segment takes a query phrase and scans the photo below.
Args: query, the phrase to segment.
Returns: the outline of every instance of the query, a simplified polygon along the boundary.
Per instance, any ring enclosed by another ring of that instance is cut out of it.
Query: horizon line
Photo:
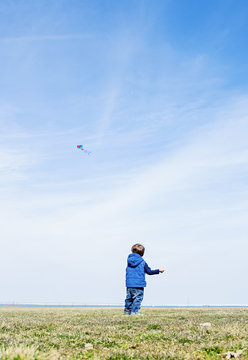
[[[4,303],[0,303],[0,307],[19,307],[17,306],[24,307],[50,307],[48,306],[55,307],[100,307],[98,308],[105,307],[113,307],[122,308],[125,306],[121,304],[94,304],[62,303],[41,303],[37,302],[33,303],[26,302],[28,303],[8,302],[2,302]],[[174,307],[179,308],[177,307],[188,308],[201,307],[205,308],[210,307],[248,307],[248,304],[169,304],[161,305],[151,304],[147,304],[149,305],[144,305],[141,307],[146,308],[159,308]]]

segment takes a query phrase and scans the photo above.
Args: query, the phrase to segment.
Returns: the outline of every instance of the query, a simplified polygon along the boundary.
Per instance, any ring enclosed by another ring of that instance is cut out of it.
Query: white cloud
[[[3,238],[5,238],[5,254],[1,261],[1,266],[8,266],[12,258],[19,271],[19,281],[24,289],[17,294],[4,288],[10,298],[17,301],[51,301],[102,302],[121,303],[123,294],[125,258],[131,244],[136,241],[144,242],[147,247],[146,259],[151,261],[153,266],[168,266],[168,274],[149,282],[150,289],[146,298],[146,303],[183,303],[189,297],[191,302],[213,303],[226,302],[224,289],[227,283],[223,269],[227,267],[233,256],[238,256],[240,249],[247,252],[244,234],[247,233],[247,179],[248,165],[246,136],[248,128],[246,99],[242,99],[231,106],[222,106],[228,110],[218,111],[214,122],[191,133],[186,144],[165,154],[157,163],[143,167],[126,178],[126,182],[110,191],[103,198],[97,186],[89,190],[83,188],[78,192],[73,189],[65,194],[63,190],[56,195],[44,190],[40,195],[26,192],[24,197],[12,198],[3,203],[1,213]],[[233,275],[227,268],[228,286],[238,289],[244,286],[242,276],[244,268],[240,265],[232,269]],[[9,266],[8,276],[13,280],[16,270]],[[239,298],[239,302],[244,302],[248,294],[244,292]],[[238,301],[235,293],[228,301],[234,303]],[[57,290],[52,288],[51,281],[56,281]],[[43,279],[42,283],[36,284],[37,277]],[[212,287],[211,295],[207,291],[208,286]],[[27,290],[31,282],[33,291]],[[25,161],[19,159],[19,166]],[[51,287],[50,293],[44,290]],[[104,283],[98,279],[105,278]],[[109,291],[114,287],[116,291]]]
[[[0,38],[0,42],[19,42],[38,41],[57,41],[72,40],[76,40],[89,39],[93,37],[92,34],[70,34],[50,35],[45,35],[41,34],[43,35],[30,35],[20,36]]]

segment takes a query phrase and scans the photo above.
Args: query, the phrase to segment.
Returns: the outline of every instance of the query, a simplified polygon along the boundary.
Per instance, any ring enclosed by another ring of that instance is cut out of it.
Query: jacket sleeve
[[[146,262],[145,265],[144,269],[146,274],[150,275],[159,274],[159,269],[153,270],[151,270],[151,269]]]

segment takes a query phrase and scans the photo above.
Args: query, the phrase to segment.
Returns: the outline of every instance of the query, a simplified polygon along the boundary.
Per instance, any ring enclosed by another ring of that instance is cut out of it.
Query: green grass
[[[0,360],[10,359],[14,360],[71,359],[159,359],[225,359],[224,353],[231,351],[244,350],[239,359],[248,359],[248,309],[143,309],[144,317],[138,317],[123,316],[121,309],[81,309],[15,308],[5,308],[0,310]],[[211,327],[204,327],[199,324],[210,322]]]

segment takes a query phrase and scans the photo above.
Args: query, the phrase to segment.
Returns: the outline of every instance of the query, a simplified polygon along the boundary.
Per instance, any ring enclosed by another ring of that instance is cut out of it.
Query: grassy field
[[[225,354],[230,351],[238,355],[237,350],[243,350],[238,359],[248,359],[248,309],[143,309],[144,317],[138,317],[123,316],[121,309],[88,309],[8,308],[2,308],[0,312],[0,360],[11,359],[15,360],[28,359],[162,359],[222,359],[229,358],[235,355]]]

